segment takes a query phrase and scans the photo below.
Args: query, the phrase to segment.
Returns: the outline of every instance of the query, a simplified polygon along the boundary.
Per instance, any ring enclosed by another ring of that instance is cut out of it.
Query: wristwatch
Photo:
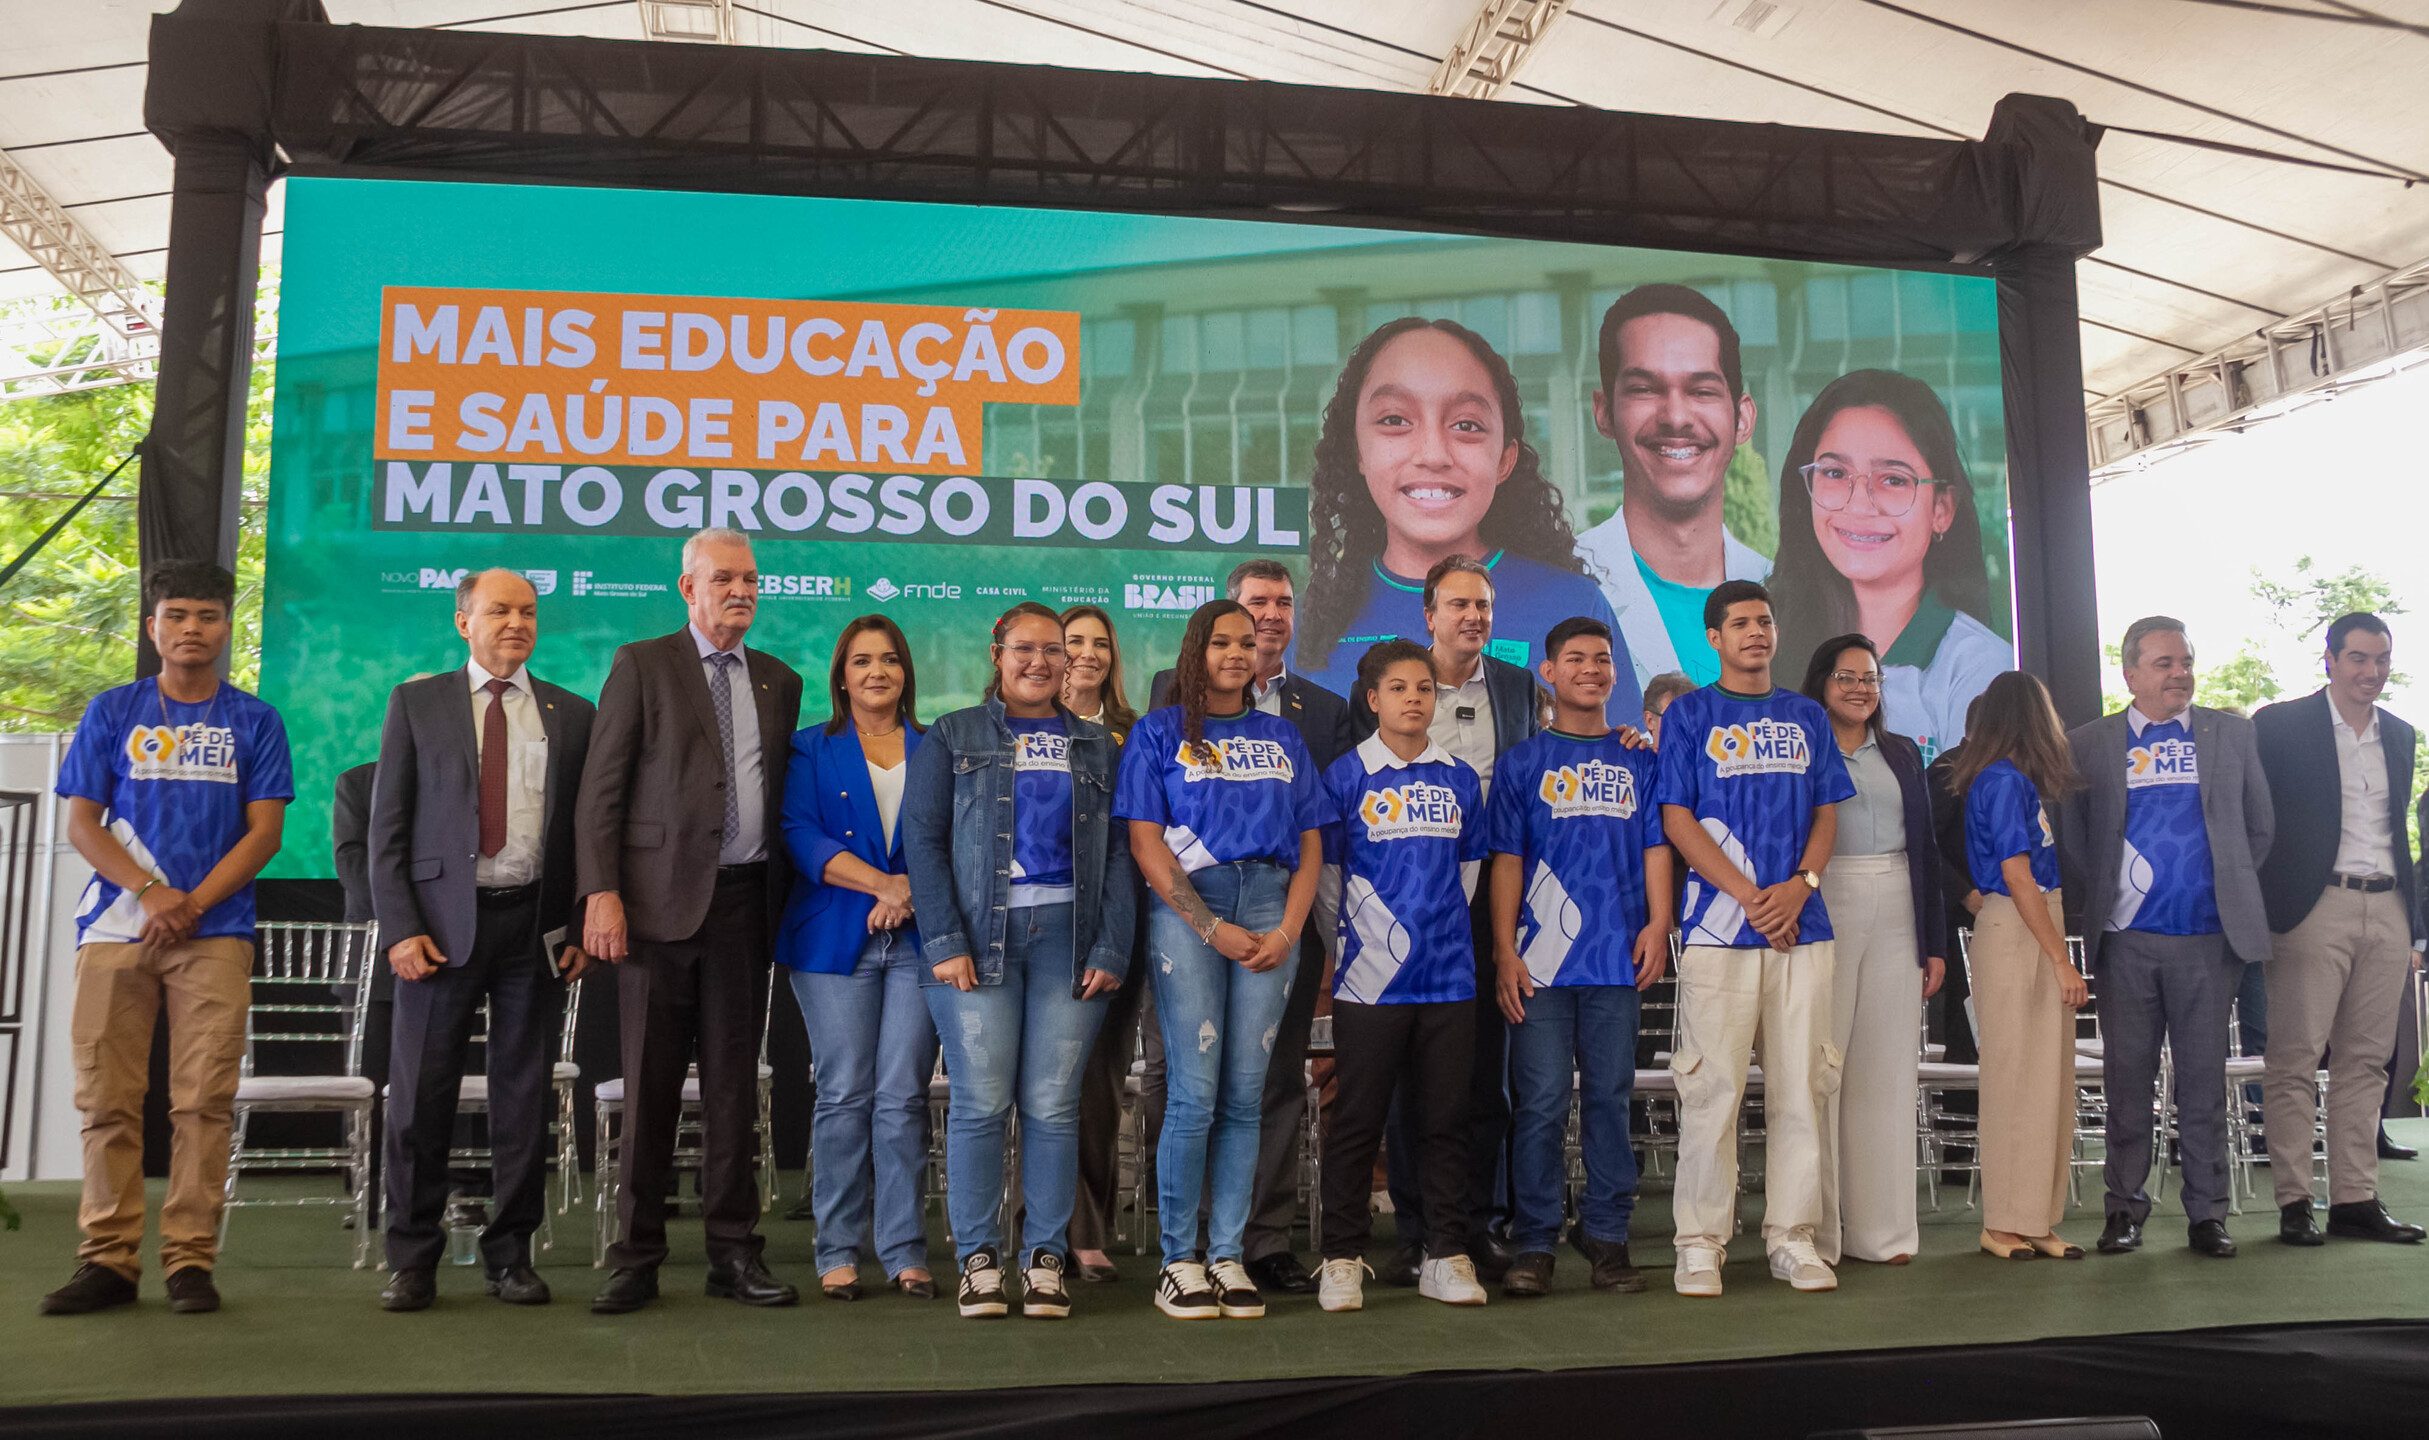
[[[1803,880],[1813,890],[1818,891],[1821,883],[1818,872],[1811,870],[1800,870],[1795,872],[1797,877]]]

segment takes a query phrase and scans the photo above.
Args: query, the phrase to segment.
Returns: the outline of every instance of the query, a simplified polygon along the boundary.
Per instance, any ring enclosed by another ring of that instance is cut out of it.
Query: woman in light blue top
[[[858,1265],[871,1239],[891,1284],[917,1298],[932,1298],[936,1290],[927,1264],[920,1178],[926,1155],[928,1085],[936,1057],[937,1038],[919,987],[925,970],[897,822],[908,758],[919,748],[914,671],[907,641],[889,618],[873,614],[853,619],[839,637],[829,670],[830,719],[795,733],[782,812],[784,841],[803,882],[792,890],[777,938],[776,957],[788,968],[810,1040],[816,1099],[812,1123],[811,1206],[818,1222],[817,1261],[823,1294],[840,1301],[859,1298]]]

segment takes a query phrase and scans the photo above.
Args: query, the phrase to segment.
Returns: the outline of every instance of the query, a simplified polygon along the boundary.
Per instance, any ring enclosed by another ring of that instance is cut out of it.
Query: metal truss
[[[129,341],[100,322],[100,318],[72,297],[60,296],[19,302],[0,309],[0,403],[130,384],[148,383],[157,376],[160,349],[157,332]],[[274,281],[262,285],[253,338],[253,361],[258,364],[275,360],[277,331],[277,289]],[[157,305],[156,287],[142,286],[140,295]]]
[[[1495,100],[1509,86],[1555,24],[1568,12],[1571,0],[1484,0],[1481,8],[1425,86],[1428,94]]]
[[[2095,476],[2261,423],[2330,395],[2429,364],[2429,260],[2424,260],[2309,310],[2256,331],[2216,351],[2168,369],[2087,406],[2086,422],[2091,462]]]
[[[144,289],[138,279],[10,157],[0,152],[0,233],[19,247],[89,311],[128,353],[144,341],[156,346],[160,317],[158,299]]]

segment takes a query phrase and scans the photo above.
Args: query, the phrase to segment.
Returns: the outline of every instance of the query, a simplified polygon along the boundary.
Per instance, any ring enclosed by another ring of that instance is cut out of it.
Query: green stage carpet
[[[0,1404],[267,1393],[556,1391],[581,1393],[865,1390],[1103,1382],[1166,1382],[1688,1362],[1820,1350],[1973,1343],[2272,1322],[2429,1317],[2429,1249],[2343,1241],[2301,1252],[2274,1243],[2275,1213],[2263,1200],[2229,1222],[2244,1254],[2227,1263],[2192,1256],[2171,1193],[2141,1255],[2068,1261],[1997,1262],[1974,1249],[1980,1220],[1953,1195],[1924,1219],[1922,1256],[1905,1268],[1847,1264],[1836,1294],[1801,1295],[1766,1277],[1757,1234],[1735,1244],[1722,1299],[1688,1302],[1668,1290],[1667,1195],[1650,1194],[1638,1212],[1636,1257],[1652,1285],[1640,1296],[1594,1294],[1581,1259],[1564,1251],[1552,1297],[1461,1311],[1372,1284],[1364,1313],[1327,1316],[1307,1297],[1270,1297],[1266,1320],[1181,1323],[1150,1307],[1151,1260],[1122,1254],[1120,1283],[1078,1287],[1074,1317],[1062,1323],[959,1320],[947,1298],[924,1304],[884,1293],[847,1305],[815,1296],[810,1224],[766,1217],[771,1266],[812,1293],[797,1309],[760,1312],[703,1297],[698,1221],[678,1221],[660,1303],[632,1317],[592,1317],[587,1210],[559,1219],[557,1245],[540,1260],[558,1303],[519,1310],[482,1297],[477,1269],[443,1268],[438,1306],[416,1315],[388,1315],[375,1308],[381,1274],[344,1268],[351,1248],[335,1211],[239,1211],[218,1273],[227,1308],[213,1316],[172,1316],[151,1272],[140,1305],[91,1317],[41,1318],[35,1301],[72,1272],[74,1187],[47,1183],[9,1187],[25,1228],[0,1235]],[[2429,1217],[2429,1161],[2384,1166],[2385,1197],[2399,1217]],[[2100,1228],[2096,1176],[2087,1176],[2087,1198],[2064,1232],[2087,1247]],[[2429,1120],[2396,1125],[2408,1144],[2429,1145]],[[1748,1231],[1759,1226],[1760,1197],[1747,1199]]]

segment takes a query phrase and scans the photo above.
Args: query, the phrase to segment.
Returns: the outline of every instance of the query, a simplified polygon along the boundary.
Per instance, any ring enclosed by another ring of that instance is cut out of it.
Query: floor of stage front
[[[1924,1217],[1922,1254],[1907,1267],[1845,1264],[1836,1294],[1802,1295],[1766,1277],[1758,1234],[1761,1197],[1751,1195],[1720,1300],[1690,1303],[1670,1291],[1667,1194],[1649,1193],[1638,1211],[1635,1256],[1651,1283],[1643,1295],[1595,1294],[1575,1253],[1562,1253],[1553,1296],[1460,1311],[1370,1282],[1363,1313],[1324,1315],[1310,1297],[1270,1296],[1265,1320],[1182,1324],[1151,1309],[1152,1259],[1119,1254],[1123,1279],[1107,1286],[1077,1286],[1073,1318],[1059,1324],[961,1321],[946,1298],[923,1304],[883,1292],[849,1305],[815,1295],[810,1224],[766,1218],[770,1265],[812,1293],[795,1310],[759,1311],[704,1297],[698,1221],[677,1221],[660,1303],[635,1316],[592,1317],[587,1209],[558,1219],[556,1247],[540,1258],[557,1303],[521,1310],[481,1297],[477,1269],[444,1268],[437,1307],[411,1316],[378,1311],[379,1271],[345,1268],[352,1244],[333,1210],[241,1210],[218,1272],[227,1307],[216,1316],[172,1316],[151,1272],[140,1305],[90,1317],[41,1318],[35,1302],[73,1269],[75,1187],[57,1183],[8,1187],[25,1226],[0,1236],[0,1405],[197,1396],[474,1392],[725,1394],[1391,1375],[1434,1370],[1567,1369],[2329,1320],[2429,1318],[2429,1249],[2340,1240],[2314,1251],[2275,1243],[2275,1210],[2263,1200],[2229,1222],[2243,1255],[2225,1263],[2188,1252],[2172,1189],[2140,1255],[2022,1263],[1996,1261],[1976,1250],[1980,1218],[1953,1192]],[[2384,1196],[2400,1217],[2429,1217],[2429,1161],[2383,1166]],[[2091,1207],[2075,1211],[2065,1232],[2088,1248],[2099,1229],[2096,1174],[2085,1176]],[[2396,1123],[2407,1143],[2429,1146],[2429,1120]],[[1378,1220],[1378,1265],[1391,1232]],[[260,1181],[263,1191],[316,1180]]]

